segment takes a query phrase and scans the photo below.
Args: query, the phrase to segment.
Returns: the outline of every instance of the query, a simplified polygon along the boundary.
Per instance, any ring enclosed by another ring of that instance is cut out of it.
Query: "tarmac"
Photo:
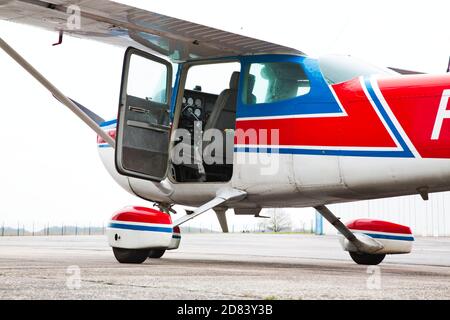
[[[384,262],[377,267],[360,266],[355,264],[341,248],[336,236],[324,236],[289,234],[218,234],[184,234],[179,250],[166,252],[162,259],[148,260],[142,265],[119,264],[115,259],[103,236],[0,237],[0,299],[259,299],[264,300],[287,299],[450,299],[450,238],[416,238],[412,254],[387,256]]]

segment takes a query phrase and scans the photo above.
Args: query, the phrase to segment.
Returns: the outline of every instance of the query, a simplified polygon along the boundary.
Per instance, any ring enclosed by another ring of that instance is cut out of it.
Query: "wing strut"
[[[76,115],[95,132],[107,142],[111,147],[115,148],[115,141],[104,131],[102,129],[97,122],[93,119],[82,109],[73,101],[66,96],[59,90],[29,63],[18,53],[11,47],[0,37],[0,47],[14,60],[20,65],[33,77],[39,82],[59,101],[72,111]]]
[[[174,222],[172,226],[178,226],[190,220],[207,211],[223,204],[230,201],[239,201],[245,198],[247,194],[245,191],[243,191],[231,188],[226,188],[224,189],[220,189],[216,194],[215,198],[196,209],[192,214],[186,215],[179,219]]]

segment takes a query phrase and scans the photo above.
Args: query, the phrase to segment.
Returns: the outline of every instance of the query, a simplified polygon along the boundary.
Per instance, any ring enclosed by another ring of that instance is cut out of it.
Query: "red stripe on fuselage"
[[[116,128],[112,129],[111,129],[107,131],[106,131],[109,136],[114,140],[116,140]],[[99,144],[103,144],[107,142],[101,137],[101,136],[97,136],[97,143]]]
[[[276,119],[254,120],[241,120],[237,122],[237,129],[244,129],[242,130],[254,129],[258,130],[263,129],[271,130],[272,129],[279,129],[279,145],[306,146],[367,147],[396,147],[395,141],[393,140],[368,99],[363,90],[359,79],[355,79],[344,83],[335,85],[332,87],[347,113],[347,116],[324,117],[319,116],[315,118],[296,118]],[[260,144],[272,144],[269,138],[267,142],[257,142]],[[246,145],[255,143],[246,141]],[[243,142],[236,139],[236,143],[241,143]]]
[[[441,100],[444,90],[450,89],[450,75],[415,75],[390,78],[384,78],[378,80],[379,87],[387,103],[420,155],[425,158],[450,158],[450,119],[443,120],[438,141],[431,138]],[[450,105],[448,105],[446,110],[450,109]]]

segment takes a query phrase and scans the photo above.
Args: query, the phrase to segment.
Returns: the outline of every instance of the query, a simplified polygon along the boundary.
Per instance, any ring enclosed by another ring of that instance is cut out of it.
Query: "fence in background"
[[[6,225],[5,223],[0,224],[0,237],[7,236],[74,236],[101,235],[105,235],[106,231],[106,225],[98,226],[90,225],[86,226],[70,225],[63,224],[58,226],[47,224],[44,226],[27,225],[19,223],[15,226]],[[233,224],[229,226],[229,231],[232,233],[258,233],[271,232],[266,230],[260,225],[239,225]],[[181,228],[182,233],[211,233],[222,232],[219,230],[214,229],[213,225],[203,226],[195,226],[187,225]],[[286,229],[281,232],[307,233],[315,233],[315,228],[314,221],[302,223],[300,226],[293,229]]]
[[[23,224],[18,223],[15,227],[8,226],[4,224],[0,225],[0,236],[51,236],[58,235],[62,236],[67,235],[104,235],[106,231],[106,226],[76,226],[70,225],[52,226],[48,224],[44,227],[26,226]]]

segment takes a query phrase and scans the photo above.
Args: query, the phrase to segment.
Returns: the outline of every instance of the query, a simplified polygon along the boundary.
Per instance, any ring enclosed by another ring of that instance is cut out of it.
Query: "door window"
[[[139,55],[132,55],[130,58],[130,62],[128,76],[127,93],[128,95],[162,104],[166,104],[168,98],[166,93],[167,81],[167,67],[162,64],[149,62],[149,60]]]

